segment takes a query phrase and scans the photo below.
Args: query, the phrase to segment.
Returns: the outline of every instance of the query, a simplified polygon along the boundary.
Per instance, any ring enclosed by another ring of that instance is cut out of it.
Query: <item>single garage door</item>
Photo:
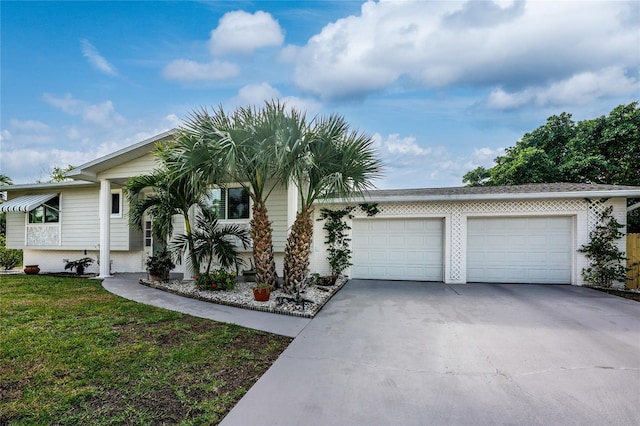
[[[504,218],[469,218],[467,224],[468,241],[467,246],[467,282],[571,284],[573,225],[572,217],[506,217]]]
[[[443,281],[443,219],[357,219],[353,221],[352,232],[353,265],[351,271],[352,278],[433,281]]]

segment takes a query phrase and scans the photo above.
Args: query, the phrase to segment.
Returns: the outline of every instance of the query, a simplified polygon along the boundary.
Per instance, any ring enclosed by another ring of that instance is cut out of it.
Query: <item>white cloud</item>
[[[51,128],[46,124],[39,121],[33,120],[23,120],[11,119],[9,123],[12,128],[18,130],[23,131],[38,132],[36,133],[44,132],[48,132]]]
[[[259,48],[270,46],[280,46],[284,40],[284,32],[277,21],[268,13],[262,11],[258,11],[252,14],[244,11],[233,11],[225,14],[219,21],[217,28],[211,31],[211,37],[209,41],[209,46],[213,54],[237,53],[241,53],[245,54],[250,53]]]
[[[163,70],[163,76],[168,79],[185,82],[202,81],[209,81],[222,80],[234,77],[239,73],[239,67],[235,64],[228,62],[214,60],[208,63],[199,63],[191,60],[183,59],[178,59],[167,64]]]
[[[10,140],[12,136],[9,130],[3,129],[0,133],[0,141],[5,141]]]
[[[307,114],[307,116],[312,116],[318,113],[321,108],[321,104],[311,99],[291,96],[282,96],[279,90],[264,81],[263,83],[247,85],[240,88],[237,95],[230,102],[235,106],[245,106],[249,105],[260,106],[266,101],[270,101],[278,99],[282,102],[289,108],[294,108]]]
[[[414,137],[408,137],[400,138],[399,134],[390,134],[383,142],[380,134],[374,134],[374,144],[388,154],[394,154],[416,156],[422,156],[430,154],[433,150],[430,148],[424,148],[418,145]]]
[[[106,127],[114,125],[122,125],[126,120],[120,114],[116,112],[113,102],[109,100],[100,103],[92,104],[82,100],[73,97],[73,95],[68,93],[63,97],[57,97],[54,95],[45,93],[42,98],[51,105],[60,109],[66,113],[72,115],[80,115],[87,123],[96,124]]]
[[[107,101],[97,104],[88,105],[84,108],[82,116],[85,121],[105,127],[113,125],[120,125],[125,121],[123,117],[116,112],[112,102],[110,101]]]
[[[383,90],[404,79],[425,87],[441,87],[456,84],[485,87],[508,86],[512,92],[568,79],[581,74],[612,67],[631,72],[640,62],[640,53],[637,48],[640,23],[624,24],[624,17],[632,13],[633,4],[620,2],[493,2],[481,1],[459,2],[369,1],[362,5],[360,15],[343,18],[327,25],[304,45],[284,48],[280,58],[294,64],[295,80],[298,86],[327,99],[362,96]],[[519,102],[512,99],[502,99],[502,102]]]
[[[538,106],[549,106],[584,105],[601,98],[622,96],[640,91],[640,80],[626,76],[623,68],[617,67],[609,67],[596,72],[585,72],[574,75],[569,78],[551,83],[546,86],[532,87],[521,91],[507,92],[501,88],[493,90],[487,100],[487,105],[494,109],[513,109],[529,103],[533,103]]]
[[[91,65],[102,72],[109,75],[117,75],[117,71],[115,67],[107,61],[89,41],[85,39],[80,39],[81,44],[82,54],[86,57]]]

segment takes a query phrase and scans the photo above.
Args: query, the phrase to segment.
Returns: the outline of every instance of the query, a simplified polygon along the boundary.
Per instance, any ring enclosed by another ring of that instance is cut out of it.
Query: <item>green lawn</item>
[[[2,275],[0,279],[0,424],[217,424],[288,345],[292,339],[197,318],[125,300],[106,292],[97,280],[18,275]]]

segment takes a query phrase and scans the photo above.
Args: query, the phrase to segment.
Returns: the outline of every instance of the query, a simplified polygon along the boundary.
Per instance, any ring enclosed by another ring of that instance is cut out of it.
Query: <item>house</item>
[[[452,283],[485,282],[517,282],[582,285],[581,271],[588,261],[578,250],[587,240],[603,209],[612,205],[614,217],[622,224],[626,224],[627,198],[640,198],[640,187],[558,183],[499,187],[476,187],[385,190],[371,191],[365,202],[378,204],[380,212],[372,218],[356,208],[350,221],[354,265],[347,271],[349,277],[433,281]],[[88,256],[100,261],[94,268],[103,277],[120,272],[143,272],[145,259],[153,252],[155,245],[150,230],[151,220],[144,220],[144,230],[133,229],[128,222],[129,207],[122,192],[123,185],[129,177],[151,172],[158,165],[151,153],[155,145],[171,138],[175,131],[168,131],[77,167],[66,175],[74,180],[67,182],[6,186],[8,201],[0,206],[0,210],[7,213],[7,246],[24,250],[24,264],[38,264],[43,271],[60,271],[64,266],[64,260]],[[281,275],[287,233],[295,218],[298,202],[296,188],[281,186],[272,193],[267,204],[273,228],[274,252],[278,271]],[[248,227],[251,203],[239,186],[229,185],[227,189],[216,194],[222,209],[223,221],[238,223]],[[310,270],[322,273],[329,273],[322,223],[314,220],[314,238]],[[363,201],[323,200],[315,211],[316,220],[321,207],[334,208]],[[174,227],[179,233],[183,228],[182,220],[176,217]],[[619,246],[624,251],[624,240]]]

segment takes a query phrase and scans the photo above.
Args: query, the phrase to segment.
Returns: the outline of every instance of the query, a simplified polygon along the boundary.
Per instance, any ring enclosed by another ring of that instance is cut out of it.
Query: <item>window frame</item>
[[[33,209],[26,212],[26,221],[27,225],[33,225],[37,226],[46,225],[57,225],[61,223],[61,196],[57,194],[57,196],[46,202],[38,206]],[[47,209],[55,209],[55,207],[47,206],[49,202],[58,198],[57,217],[57,221],[47,221]],[[42,208],[42,222],[32,222],[31,220],[33,211]]]
[[[249,222],[252,218],[252,200],[247,189],[240,185],[234,186],[215,187],[209,189],[209,194],[211,190],[212,191],[217,190],[224,194],[224,218],[218,218],[219,221],[224,222],[233,222],[242,223]],[[240,189],[247,194],[248,203],[247,208],[248,210],[246,218],[228,218],[229,214],[229,191],[234,189]]]
[[[122,218],[123,216],[123,193],[122,189],[112,189],[111,191],[110,212],[111,210],[110,217],[113,218]],[[113,197],[114,195],[118,195],[118,211],[117,213],[113,213]]]

